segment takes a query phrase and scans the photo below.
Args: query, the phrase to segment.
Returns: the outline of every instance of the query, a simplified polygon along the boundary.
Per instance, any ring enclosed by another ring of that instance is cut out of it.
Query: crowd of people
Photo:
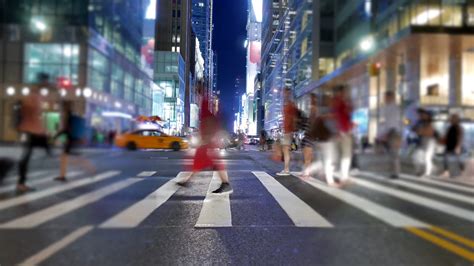
[[[302,111],[298,109],[292,98],[292,91],[288,87],[284,91],[284,100],[282,133],[274,150],[273,159],[283,162],[283,170],[276,175],[285,176],[290,175],[291,152],[295,137],[303,132],[303,137],[300,143],[303,153],[303,165],[302,178],[307,179],[315,172],[324,177],[329,186],[340,187],[350,182],[350,170],[354,164],[353,159],[357,157],[354,152],[354,143],[352,115],[353,109],[347,87],[342,85],[334,88],[334,92],[331,97],[327,97],[320,103],[316,95],[311,95],[309,113],[305,115]],[[434,175],[433,164],[436,145],[444,145],[444,160],[442,176],[450,177],[450,162],[454,161],[462,172],[464,166],[460,157],[462,152],[463,138],[463,129],[460,123],[460,117],[456,113],[450,116],[450,124],[445,134],[438,134],[433,125],[433,115],[427,110],[421,108],[417,109],[418,119],[410,129],[416,136],[414,143],[416,152],[419,162],[415,164],[418,176],[425,177]],[[396,101],[396,94],[392,91],[386,91],[384,99],[384,104],[380,111],[380,122],[376,142],[383,152],[389,156],[389,177],[394,179],[398,178],[401,172],[401,161],[400,156],[404,141],[403,132],[406,127],[402,120],[401,111]],[[313,157],[316,151],[319,156],[317,160]],[[335,169],[338,170],[337,180],[335,180]],[[267,139],[262,132],[261,139]]]
[[[77,164],[91,173],[95,173],[95,168],[90,161],[80,156],[75,148],[82,143],[85,136],[85,120],[79,115],[75,113],[71,102],[66,101],[61,103],[61,118],[60,129],[56,135],[52,137],[49,136],[44,125],[42,108],[44,100],[40,93],[40,89],[49,86],[49,75],[41,73],[38,76],[38,83],[31,88],[30,94],[26,96],[19,102],[15,119],[15,126],[18,131],[23,137],[23,151],[20,159],[18,163],[18,172],[19,176],[16,188],[17,193],[25,193],[35,189],[27,185],[29,166],[34,149],[39,148],[43,149],[49,157],[53,157],[51,146],[52,142],[59,141],[63,141],[63,149],[60,158],[60,166],[58,175],[55,179],[56,181],[67,182],[67,172],[68,164]],[[15,162],[7,158],[0,159],[1,168],[0,181],[10,169],[14,167]]]

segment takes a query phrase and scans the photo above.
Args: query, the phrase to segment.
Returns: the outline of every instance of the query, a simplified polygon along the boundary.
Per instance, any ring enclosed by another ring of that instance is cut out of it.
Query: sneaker
[[[291,175],[289,171],[284,171],[284,170],[276,174],[278,176],[290,176]]]
[[[233,190],[229,183],[222,183],[219,188],[213,191],[212,193],[215,194],[229,194],[233,192]]]
[[[17,185],[16,192],[17,194],[21,194],[33,191],[35,191],[35,188],[30,187],[25,185]]]
[[[398,174],[391,174],[389,178],[392,179],[398,179],[399,178]]]
[[[65,182],[67,181],[67,178],[63,176],[59,176],[53,179],[56,181]]]
[[[188,186],[188,182],[186,181],[180,181],[176,183],[178,185],[182,187],[187,187]]]

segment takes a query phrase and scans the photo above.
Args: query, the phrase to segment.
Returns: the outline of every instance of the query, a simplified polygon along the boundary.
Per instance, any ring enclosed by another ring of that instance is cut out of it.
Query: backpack
[[[85,135],[86,131],[86,123],[85,119],[79,116],[75,115],[71,115],[69,119],[69,126],[70,132],[69,132],[72,139],[77,139],[75,140],[83,139]]]
[[[331,132],[327,126],[325,122],[321,117],[317,117],[316,119],[311,125],[309,129],[309,133],[308,135],[311,140],[316,141],[323,141],[321,142],[328,141],[331,137]]]
[[[21,124],[22,120],[22,110],[23,104],[21,100],[18,101],[13,104],[13,113],[12,124],[13,128],[18,129]]]
[[[308,120],[308,119],[305,115],[301,110],[297,109],[296,124],[296,129],[299,130],[305,130],[307,126]]]

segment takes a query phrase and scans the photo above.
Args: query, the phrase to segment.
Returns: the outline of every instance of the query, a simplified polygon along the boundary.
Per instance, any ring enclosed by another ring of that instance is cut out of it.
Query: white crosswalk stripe
[[[100,225],[101,228],[132,228],[137,226],[144,220],[154,211],[167,201],[180,187],[175,183],[188,175],[192,174],[189,172],[180,172],[177,177],[169,181],[150,194],[145,198],[123,211],[108,220]]]
[[[55,175],[50,175],[39,179],[35,179],[31,181],[28,182],[28,185],[32,186],[36,186],[44,184],[51,182],[53,182],[53,178],[58,176],[57,174]],[[16,186],[16,184],[11,184],[13,185],[9,185],[2,187],[0,187],[0,193],[2,193],[11,192],[15,190]],[[81,172],[70,172],[66,175],[69,179],[73,179],[81,175]]]
[[[406,227],[410,226],[419,227],[427,227],[427,224],[416,219],[373,202],[369,200],[346,191],[340,189],[328,187],[326,184],[322,184],[318,181],[314,179],[310,179],[305,181],[312,186],[352,206],[392,226],[397,227]]]
[[[11,221],[1,224],[0,223],[0,228],[10,229],[25,228],[32,228],[47,222],[68,213],[104,198],[105,197],[125,188],[139,181],[139,179],[126,179],[100,189],[87,193],[83,195],[52,206],[50,207],[33,213]]]
[[[423,192],[425,192],[442,197],[466,203],[470,205],[474,205],[474,197],[461,195],[447,191],[445,191],[438,189],[420,185],[414,183],[408,182],[401,180],[387,180],[387,179],[372,173],[362,172],[360,173],[366,177],[372,178],[376,180],[380,180],[416,190]]]
[[[278,182],[270,175],[264,172],[251,172],[255,175],[268,191],[275,199],[297,227],[333,227],[333,225],[303,201]]]
[[[43,175],[48,174],[54,171],[42,170],[38,170],[40,171],[34,171],[28,174],[28,177],[29,179],[39,177]],[[5,178],[4,184],[8,185],[9,184],[16,184],[18,181],[19,176],[9,176]]]
[[[447,188],[463,192],[473,193],[474,195],[474,188],[461,185],[462,184],[455,184],[438,180],[416,177],[410,175],[404,174],[400,174],[401,178],[403,179],[421,182],[423,183],[436,185],[438,186]]]
[[[118,175],[121,172],[117,171],[109,171],[86,179],[82,179],[67,183],[61,186],[56,186],[48,189],[30,193],[17,197],[0,202],[0,210],[23,204],[30,202],[56,194],[62,192],[98,182]]]
[[[360,179],[353,179],[356,184],[372,190],[380,192],[403,200],[411,203],[433,209],[443,213],[447,214],[469,221],[474,221],[474,212],[469,210],[464,209],[453,205],[438,201],[411,193],[396,189],[377,184],[372,182]]]
[[[197,222],[195,227],[231,227],[232,225],[231,213],[230,200],[230,194],[221,195],[217,195],[212,193],[212,191],[218,188],[221,183],[218,173],[214,171],[209,187],[207,194],[205,199]]]

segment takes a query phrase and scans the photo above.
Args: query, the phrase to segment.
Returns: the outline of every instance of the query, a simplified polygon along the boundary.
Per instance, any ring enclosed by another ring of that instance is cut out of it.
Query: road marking
[[[36,186],[51,182],[55,181],[52,179],[55,177],[57,177],[57,175],[53,175],[51,176],[47,176],[43,178],[33,180],[27,183],[32,186]],[[16,184],[11,184],[13,185],[9,185],[0,188],[0,193],[10,192],[15,190],[16,188]],[[67,174],[67,176],[68,178],[73,179],[76,177],[80,176],[81,172],[71,172]]]
[[[154,211],[167,201],[180,187],[175,183],[186,176],[190,176],[191,172],[180,172],[177,177],[169,181],[140,201],[131,206],[103,223],[98,227],[103,228],[132,228],[138,226],[142,222]]]
[[[28,178],[35,178],[48,173],[48,174],[52,172],[51,170],[39,170],[41,171],[36,171],[28,174]],[[12,175],[5,178],[4,184],[16,184],[18,181],[19,177],[17,176]],[[9,180],[12,179],[14,180]]]
[[[213,194],[212,191],[218,188],[221,183],[218,173],[214,172],[205,198],[203,204],[198,220],[194,227],[201,227],[199,228],[208,227],[231,227],[232,225],[230,198],[230,194],[219,195]]]
[[[279,204],[296,226],[301,227],[333,227],[333,225],[323,217],[315,211],[308,205],[303,201],[287,189],[277,181],[270,175],[264,172],[252,172],[259,180]]]
[[[413,183],[401,180],[389,180],[371,173],[363,172],[362,175],[370,178],[380,180],[409,188],[420,191],[429,193],[446,198],[455,200],[469,204],[474,206],[474,197],[472,197],[461,195],[455,193],[434,188],[428,187]]]
[[[72,182],[67,183],[63,185],[54,187],[48,189],[35,192],[28,193],[21,196],[0,202],[0,210],[26,203],[30,202],[49,196],[62,192],[73,189],[78,187],[87,185],[101,181],[118,175],[121,171],[108,171],[90,178],[77,180]]]
[[[474,253],[471,252],[450,242],[447,241],[427,232],[417,228],[413,227],[407,227],[406,230],[417,236],[430,242],[435,245],[439,246],[460,256],[470,261],[470,262],[474,262]]]
[[[100,200],[105,197],[129,186],[139,181],[138,179],[126,179],[107,186],[98,190],[93,191],[83,195],[52,206],[25,216],[13,220],[0,225],[0,228],[10,229],[25,228],[32,228],[40,225],[61,216],[80,208]]]
[[[328,186],[319,182],[313,178],[306,180],[305,182],[318,189],[356,208],[357,208],[373,217],[374,217],[392,226],[397,227],[406,227],[410,226],[415,227],[430,227],[427,224],[419,220],[383,206],[351,193],[346,191],[335,188],[328,187]]]
[[[449,188],[464,192],[474,193],[474,188],[467,187],[460,185],[450,183],[442,181],[424,178],[416,177],[409,175],[405,174],[401,174],[400,177],[404,179],[422,182],[424,183],[436,185],[443,187]]]
[[[458,242],[473,249],[474,249],[474,241],[463,237],[446,230],[435,226],[431,226],[429,229],[445,237]]]
[[[152,176],[158,172],[155,171],[144,171],[140,173],[136,176],[139,177],[148,177]]]
[[[463,219],[470,221],[474,221],[474,212],[452,205],[441,202],[411,193],[387,187],[368,181],[360,179],[353,179],[355,183],[359,185],[379,192],[384,193],[403,200],[432,209]]]
[[[38,265],[58,252],[68,246],[72,243],[85,235],[93,229],[93,226],[85,226],[79,228],[71,233],[60,240],[54,243],[25,260],[18,265]]]

